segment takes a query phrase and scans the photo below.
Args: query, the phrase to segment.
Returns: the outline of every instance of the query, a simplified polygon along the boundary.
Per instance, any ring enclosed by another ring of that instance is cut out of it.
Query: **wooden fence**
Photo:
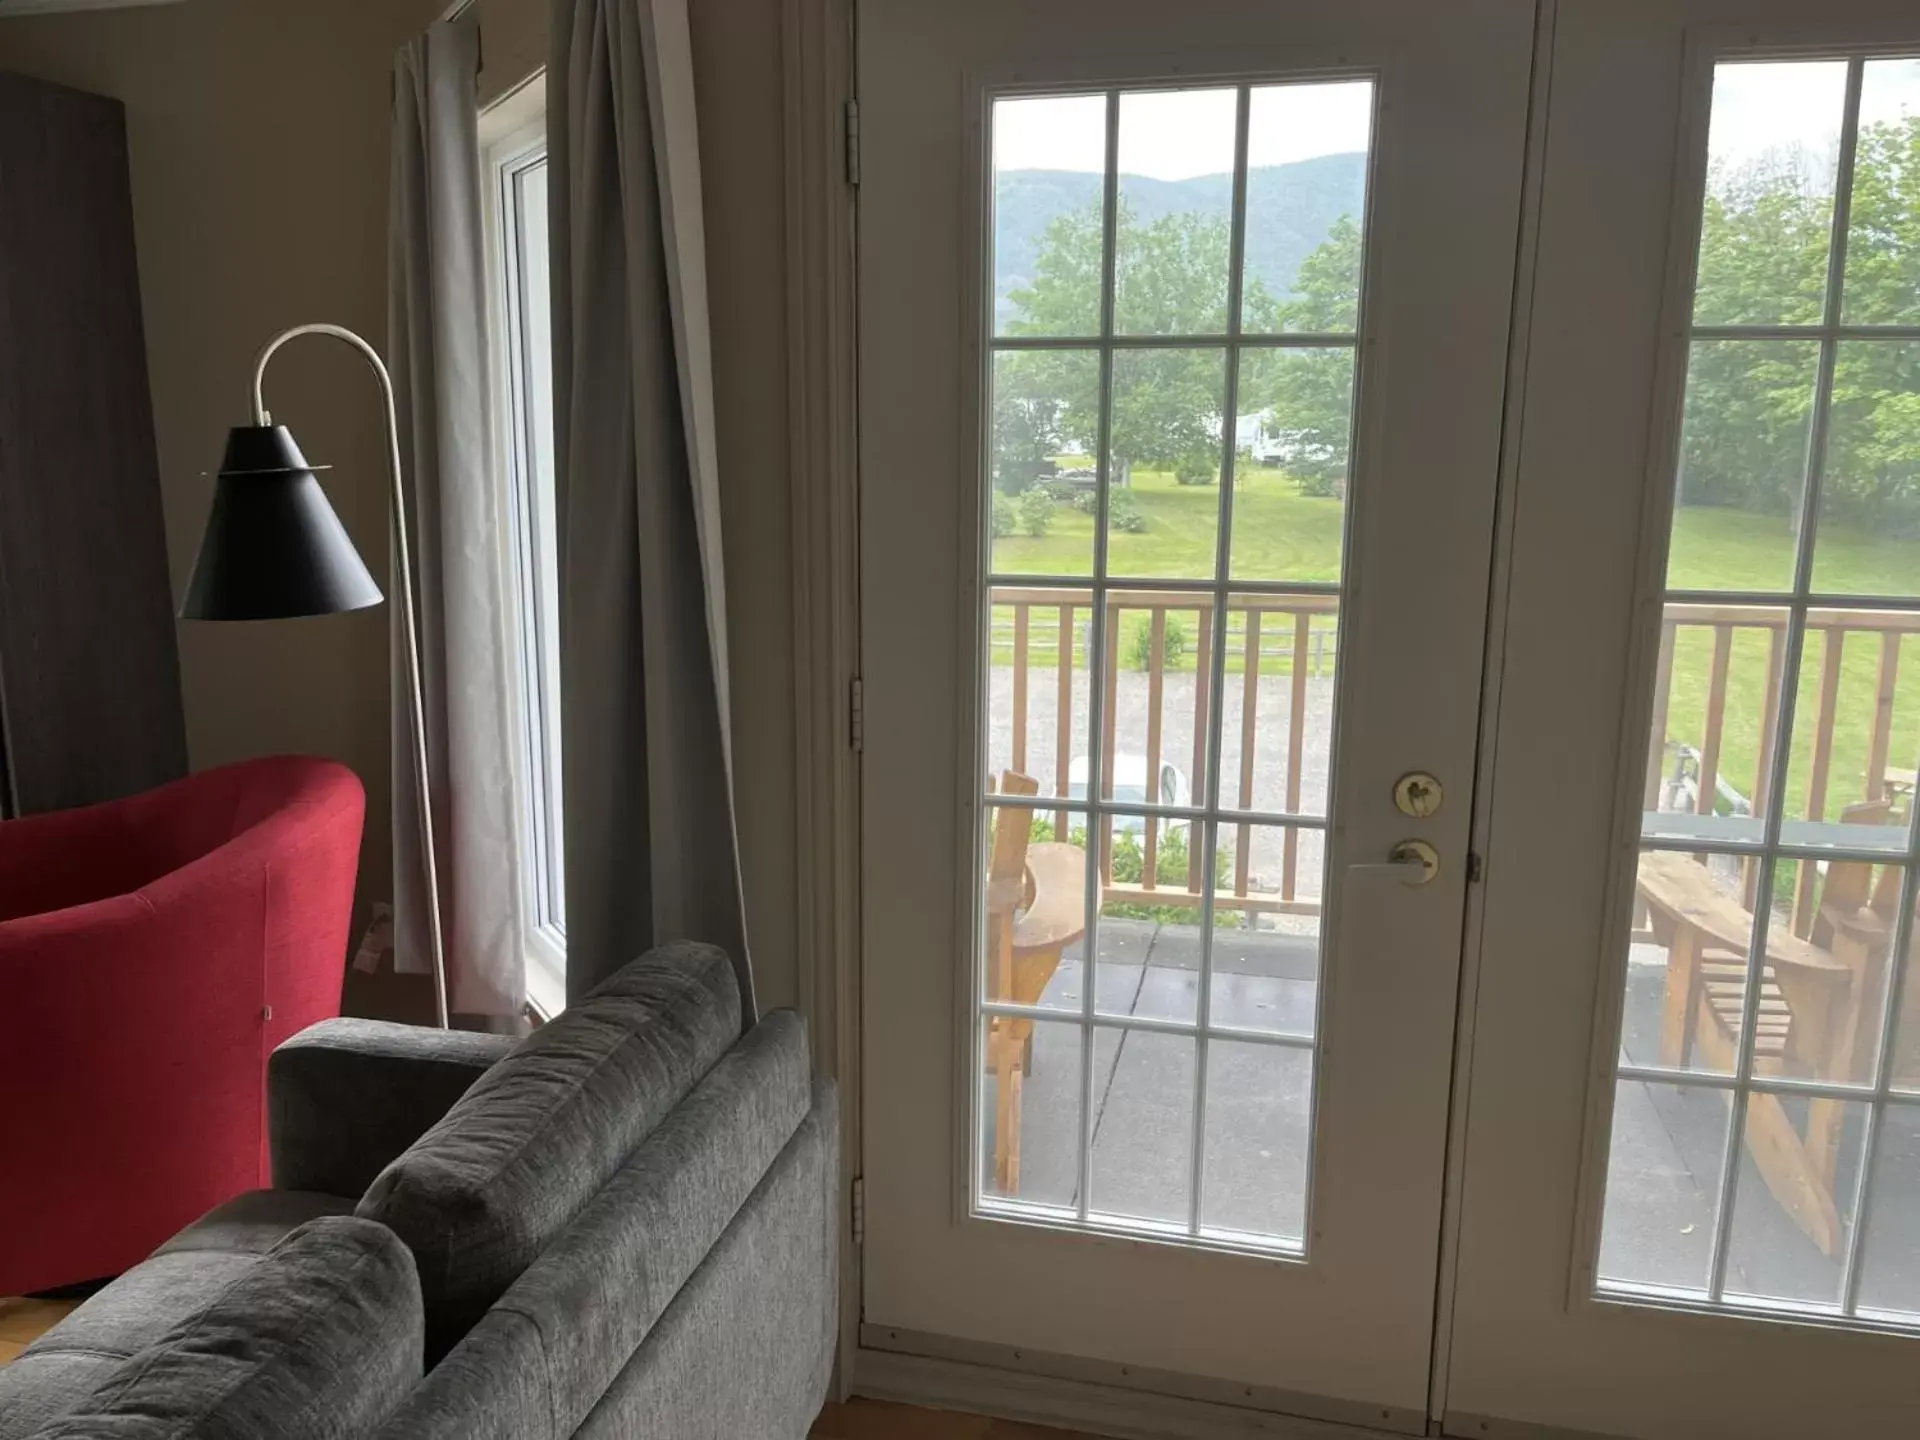
[[[1775,721],[1781,700],[1788,615],[1786,607],[1686,603],[1666,605],[1658,660],[1645,793],[1646,809],[1661,809],[1668,775],[1672,732],[1700,736],[1697,746],[1687,742],[1699,765],[1692,803],[1697,814],[1711,814],[1726,792],[1744,786],[1749,812],[1765,816],[1779,737]],[[1810,733],[1803,707],[1794,728],[1812,739],[1806,761],[1803,818],[1818,822],[1854,803],[1896,799],[1897,776],[1912,774],[1905,761],[1890,775],[1895,703],[1903,639],[1920,630],[1920,614],[1849,608],[1810,609],[1802,661],[1803,674],[1818,664],[1818,688]],[[1736,637],[1743,631],[1764,636],[1766,658],[1757,750],[1750,775],[1724,775],[1729,684]],[[1671,711],[1676,649],[1683,630],[1702,630],[1712,635],[1702,715],[1676,723]],[[1849,641],[1878,647],[1872,717],[1840,714],[1843,667]],[[1804,939],[1812,929],[1818,862],[1799,861],[1792,897],[1792,929]],[[1842,726],[1870,726],[1863,775],[1834,776],[1835,739]],[[1750,865],[1747,882],[1751,904],[1753,879]]]
[[[1149,793],[1153,792],[1164,759],[1186,767],[1193,786],[1205,784],[1216,622],[1210,591],[1107,591],[1105,605],[1101,795],[1112,795],[1117,743],[1117,698],[1124,634],[1144,616],[1147,719],[1144,760]],[[1227,661],[1243,679],[1238,707],[1239,746],[1236,785],[1222,777],[1223,808],[1254,811],[1254,781],[1263,743],[1258,720],[1262,685],[1286,684],[1291,719],[1283,740],[1285,811],[1299,813],[1305,776],[1308,679],[1331,672],[1339,602],[1335,596],[1279,596],[1232,594],[1227,605]],[[1031,672],[1052,667],[1056,694],[1054,734],[1037,741],[1054,751],[1055,796],[1066,797],[1076,747],[1072,722],[1075,648],[1086,654],[1082,632],[1093,616],[1094,593],[1088,588],[1003,586],[992,589],[994,653],[1009,656],[1012,670],[1012,767],[1026,772],[1037,740],[1029,733]],[[1102,823],[1099,850],[1103,903],[1198,905],[1208,857],[1197,840],[1189,848],[1186,884],[1181,889],[1159,883],[1159,857],[1164,821],[1148,815],[1141,834],[1142,876],[1136,885],[1114,881],[1112,820]],[[1299,832],[1285,829],[1278,892],[1253,890],[1249,868],[1251,824],[1237,828],[1231,885],[1216,892],[1215,907],[1246,912],[1318,914],[1320,899],[1300,896]],[[1191,754],[1171,755],[1163,737],[1167,675],[1176,665],[1183,670],[1190,654],[1194,676]],[[1170,655],[1170,616],[1194,617],[1191,649]],[[1069,811],[1055,813],[1055,833],[1064,838],[1069,828]]]

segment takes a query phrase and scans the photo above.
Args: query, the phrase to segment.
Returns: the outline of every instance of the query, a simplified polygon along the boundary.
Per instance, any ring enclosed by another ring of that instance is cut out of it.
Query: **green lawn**
[[[1328,581],[1339,579],[1343,505],[1336,499],[1302,497],[1291,478],[1273,469],[1248,472],[1234,495],[1234,578]],[[1782,520],[1722,509],[1694,508],[1678,511],[1672,545],[1670,585],[1686,589],[1777,590],[1791,584],[1792,528]],[[1140,534],[1115,533],[1109,541],[1110,575],[1210,581],[1216,561],[1219,487],[1182,487],[1169,475],[1135,471],[1132,493],[1147,525]],[[1816,589],[1836,593],[1920,594],[1920,544],[1824,524],[1814,571]],[[1845,643],[1826,815],[1834,818],[1844,804],[1862,797],[1880,662],[1879,636],[1854,633]],[[1741,628],[1734,633],[1720,774],[1743,794],[1752,797],[1759,753],[1767,647],[1765,631]],[[1094,518],[1059,504],[1044,537],[1017,534],[994,541],[994,567],[1002,574],[1086,575],[1093,569]],[[1669,715],[1669,738],[1698,746],[1703,738],[1713,636],[1705,627],[1685,627],[1678,633]],[[1910,773],[1920,752],[1920,641],[1905,645],[1895,704],[1890,770]],[[1803,814],[1824,637],[1811,633],[1803,666],[1787,813]],[[1031,663],[1052,665],[1057,647],[1053,615],[1034,615]],[[994,659],[1010,661],[1011,611],[996,612]],[[1122,664],[1131,664],[1146,618],[1135,617],[1121,637]],[[1190,642],[1175,668],[1193,667]],[[1239,670],[1238,647],[1230,638],[1230,667]],[[1288,663],[1269,661],[1268,673],[1287,673]],[[1075,664],[1087,663],[1076,645]]]

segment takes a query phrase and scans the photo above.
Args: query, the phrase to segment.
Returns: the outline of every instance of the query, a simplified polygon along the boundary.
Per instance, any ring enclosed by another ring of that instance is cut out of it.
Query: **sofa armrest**
[[[268,1066],[269,1129],[273,1178],[276,1189],[316,1191],[357,1199],[385,1167],[438,1121],[477,1079],[517,1043],[512,1037],[346,1018],[323,1021],[295,1035],[272,1053]]]

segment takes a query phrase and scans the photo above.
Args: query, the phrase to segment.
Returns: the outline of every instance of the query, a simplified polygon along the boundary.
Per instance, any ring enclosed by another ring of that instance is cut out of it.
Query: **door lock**
[[[1444,792],[1440,782],[1431,774],[1417,771],[1401,776],[1394,788],[1394,801],[1398,810],[1409,817],[1425,819],[1437,813],[1443,804]]]

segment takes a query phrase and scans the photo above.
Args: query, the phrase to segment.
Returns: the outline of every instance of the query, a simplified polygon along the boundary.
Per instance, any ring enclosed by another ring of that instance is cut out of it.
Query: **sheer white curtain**
[[[427,895],[411,750],[410,718],[405,704],[405,637],[394,633],[393,811],[396,969],[422,973],[430,967],[425,905],[438,903],[445,937],[450,1009],[458,1024],[508,1030],[518,1025],[526,996],[509,700],[508,577],[502,543],[506,521],[487,466],[490,428],[486,336],[486,268],[477,113],[478,18],[473,10],[463,19],[438,24],[399,51],[395,65],[390,216],[388,357],[397,393],[426,705],[432,816],[440,895]]]
[[[755,1015],[734,828],[724,585],[692,57],[685,0],[556,0],[548,87],[561,608],[569,995],[576,998],[621,964],[655,943],[688,938],[722,945],[733,956],[748,1017]]]

